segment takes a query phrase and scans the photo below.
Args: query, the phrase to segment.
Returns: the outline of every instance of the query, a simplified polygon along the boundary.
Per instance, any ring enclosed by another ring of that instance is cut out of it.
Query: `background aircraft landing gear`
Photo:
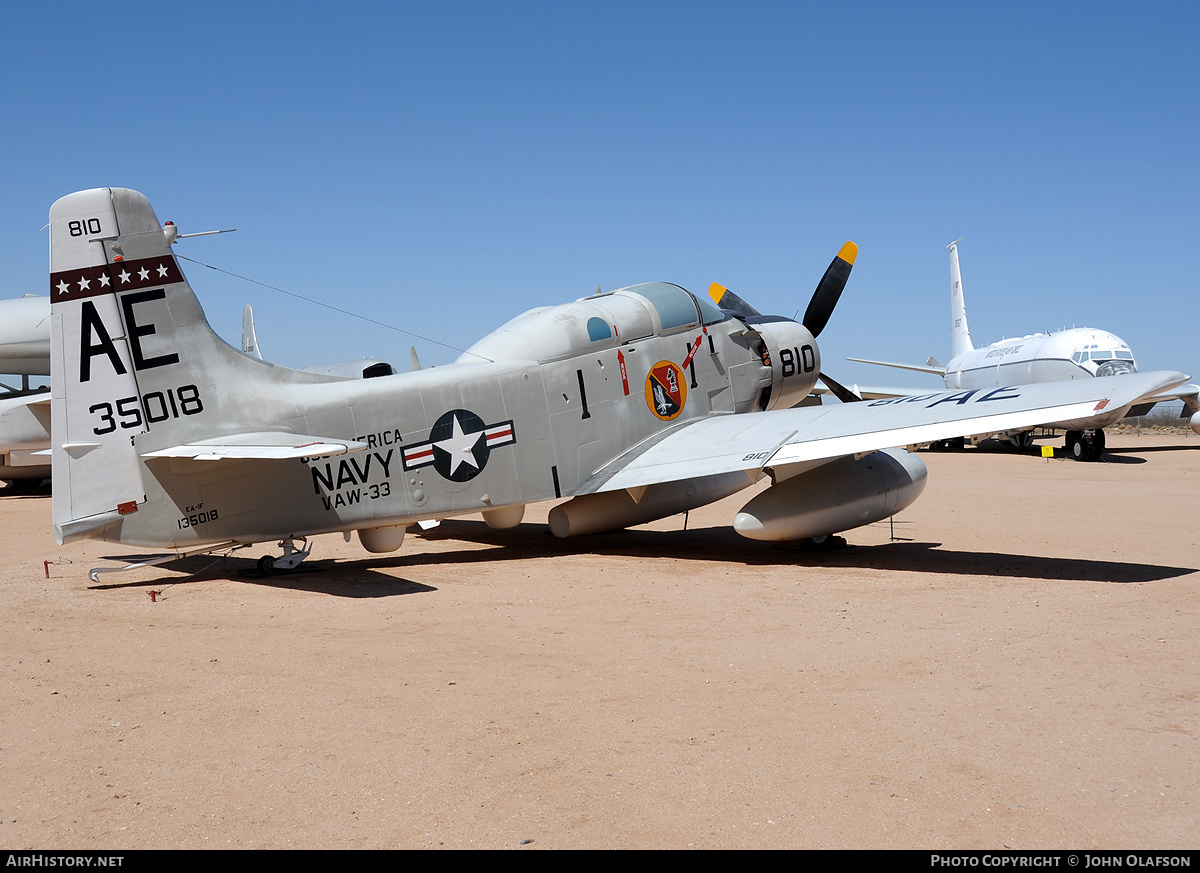
[[[283,550],[283,555],[277,557],[269,555],[262,556],[257,563],[259,571],[265,573],[280,571],[292,570],[310,555],[312,548],[305,537],[299,537],[302,549],[296,550],[293,545],[295,540],[291,538],[282,540],[279,545]]]
[[[1066,449],[1069,456],[1078,461],[1093,461],[1098,460],[1104,451],[1105,443],[1105,437],[1102,428],[1094,431],[1071,431],[1066,434]]]
[[[1019,450],[1024,451],[1031,449],[1034,445],[1034,435],[1032,431],[1024,431],[1011,437],[1009,441],[1012,446]]]

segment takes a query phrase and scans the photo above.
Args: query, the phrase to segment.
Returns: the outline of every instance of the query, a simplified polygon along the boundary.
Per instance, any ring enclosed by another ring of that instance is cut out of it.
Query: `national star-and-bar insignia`
[[[444,478],[457,482],[469,481],[483,471],[492,449],[517,442],[512,419],[487,426],[480,417],[469,410],[455,409],[445,413],[433,424],[428,441],[401,448],[404,470],[413,470],[430,465]]]

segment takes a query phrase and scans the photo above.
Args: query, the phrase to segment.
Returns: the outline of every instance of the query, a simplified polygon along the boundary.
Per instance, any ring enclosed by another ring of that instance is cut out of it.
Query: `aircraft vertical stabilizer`
[[[174,227],[163,228],[146,198],[136,191],[100,187],[58,199],[50,211],[51,322],[53,519],[58,542],[103,535],[109,537],[159,489],[145,473],[142,455],[181,443],[232,434],[260,455],[278,456],[283,449],[262,443],[288,442],[293,434],[239,435],[247,424],[259,424],[252,412],[275,387],[286,382],[324,382],[328,378],[276,368],[240,353],[213,333],[171,250]]]
[[[972,351],[974,347],[971,341],[968,327],[962,290],[957,244],[958,239],[947,247],[950,251],[952,284],[951,297],[952,323],[952,357],[956,357],[966,352]]]

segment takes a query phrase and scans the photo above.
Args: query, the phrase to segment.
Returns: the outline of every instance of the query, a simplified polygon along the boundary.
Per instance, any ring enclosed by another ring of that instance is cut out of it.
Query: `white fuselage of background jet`
[[[1083,327],[1048,334],[1040,333],[996,342],[982,348],[969,350],[953,358],[946,367],[944,379],[947,388],[978,388],[1113,375],[1137,372],[1136,360],[1129,346],[1116,335],[1104,330]]]

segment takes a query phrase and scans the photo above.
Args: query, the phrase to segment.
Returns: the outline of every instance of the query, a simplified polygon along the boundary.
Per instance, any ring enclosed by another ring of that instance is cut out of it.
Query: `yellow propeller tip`
[[[847,241],[838,253],[838,257],[853,266],[858,250],[858,246],[852,241]]]
[[[714,302],[719,304],[720,301],[727,289],[718,283],[715,282],[711,284],[708,292],[710,297]]]

